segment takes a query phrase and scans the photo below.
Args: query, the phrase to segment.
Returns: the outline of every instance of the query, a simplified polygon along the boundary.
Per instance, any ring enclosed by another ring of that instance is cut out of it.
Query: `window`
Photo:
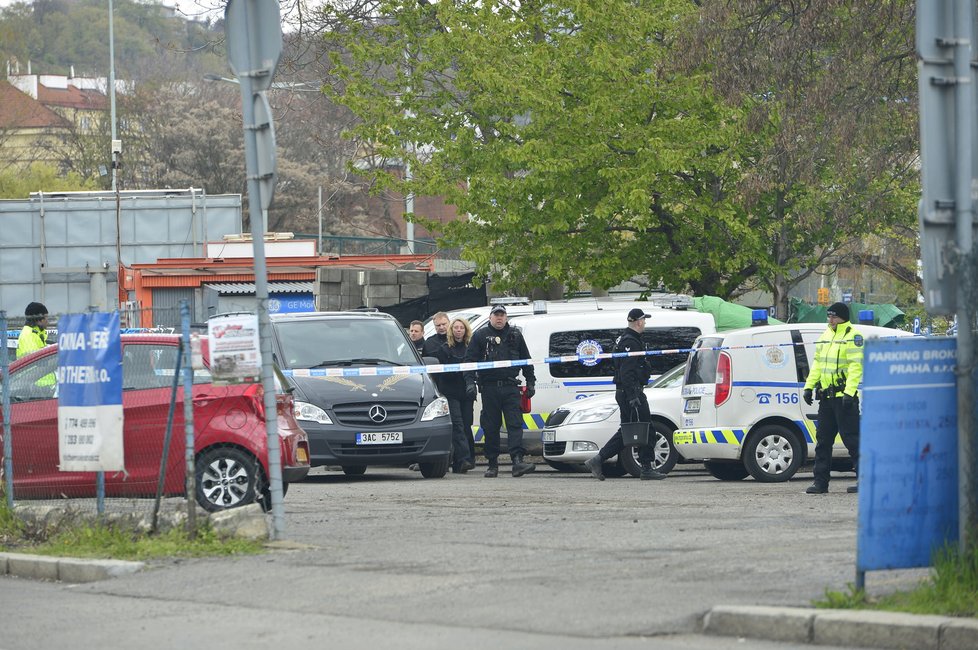
[[[555,332],[550,336],[549,349],[549,356],[577,355],[578,346],[584,341],[593,340],[599,344],[603,353],[610,353],[614,351],[615,343],[623,330],[619,328],[598,330],[584,330],[565,332]],[[689,349],[701,331],[695,327],[665,327],[661,328],[647,328],[643,334],[643,339],[649,350]],[[594,365],[586,365],[580,362],[554,364],[550,366],[551,375],[556,378],[585,377],[610,377],[614,375],[614,363],[612,359],[601,359]],[[686,360],[688,353],[648,355],[652,375],[660,375]]]
[[[719,352],[710,348],[721,347],[724,339],[718,338],[705,338],[701,340],[689,363],[688,372],[684,384],[712,384],[716,382],[716,371]]]
[[[376,364],[383,365],[416,365],[418,361],[404,331],[395,321],[375,318],[331,318],[320,320],[279,321],[275,325],[285,359],[278,360],[285,368],[310,368],[319,366]]]
[[[123,390],[172,388],[177,358],[178,346],[158,343],[132,343],[124,346],[123,355]],[[194,384],[209,383],[212,379],[208,370],[194,370]]]
[[[57,354],[53,353],[45,356],[11,374],[10,379],[10,395],[12,403],[37,400],[52,399],[56,397],[57,381],[56,382]]]

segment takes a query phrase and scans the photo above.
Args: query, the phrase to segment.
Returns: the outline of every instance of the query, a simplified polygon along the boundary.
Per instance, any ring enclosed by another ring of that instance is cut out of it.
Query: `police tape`
[[[836,341],[804,342],[794,342],[778,344],[755,344],[736,346],[706,346],[695,348],[685,348],[614,353],[603,353],[592,355],[570,355],[531,359],[473,362],[450,364],[437,364],[414,366],[375,366],[351,368],[318,368],[281,370],[286,376],[311,378],[322,377],[389,376],[393,375],[435,374],[509,368],[536,365],[579,362],[594,365],[600,360],[633,357],[684,354],[693,352],[739,350],[792,347],[821,344],[852,342],[857,339],[840,339]],[[897,338],[898,337],[877,337],[882,339]]]

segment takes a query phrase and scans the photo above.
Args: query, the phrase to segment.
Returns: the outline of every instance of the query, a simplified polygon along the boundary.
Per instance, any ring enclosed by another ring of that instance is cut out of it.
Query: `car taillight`
[[[716,375],[716,385],[714,397],[715,406],[720,406],[728,400],[731,390],[731,360],[729,355],[725,352],[721,352],[718,356]]]
[[[262,384],[259,383],[249,384],[244,393],[245,397],[249,398],[253,404],[258,418],[264,420],[264,410]]]

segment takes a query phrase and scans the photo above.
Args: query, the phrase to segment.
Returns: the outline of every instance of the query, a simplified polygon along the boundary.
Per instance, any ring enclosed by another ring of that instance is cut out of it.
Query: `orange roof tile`
[[[89,89],[81,89],[69,84],[66,89],[52,88],[38,84],[38,101],[45,105],[88,110],[108,110],[108,100],[106,96],[97,91]]]
[[[0,80],[0,128],[37,128],[52,127],[71,128],[71,123],[67,120],[28,95],[22,92],[5,80]]]

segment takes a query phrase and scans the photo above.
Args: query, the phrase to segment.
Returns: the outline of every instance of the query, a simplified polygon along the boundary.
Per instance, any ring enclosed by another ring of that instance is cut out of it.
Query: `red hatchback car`
[[[259,384],[213,386],[208,370],[195,370],[193,384],[196,484],[196,501],[209,512],[226,509],[258,501],[266,509],[271,505],[268,481],[268,453],[264,422],[263,390]],[[123,334],[122,338],[124,471],[104,474],[106,497],[155,497],[180,337],[175,335]],[[11,429],[14,499],[43,499],[96,496],[95,472],[59,472],[58,403],[53,375],[57,367],[57,346],[53,344],[10,364]],[[281,449],[283,488],[305,477],[309,470],[309,445],[307,436],[294,417],[293,398],[285,389],[289,385],[276,369],[278,429]],[[180,381],[164,480],[165,495],[185,494],[183,389]],[[205,337],[204,359],[208,358]]]

